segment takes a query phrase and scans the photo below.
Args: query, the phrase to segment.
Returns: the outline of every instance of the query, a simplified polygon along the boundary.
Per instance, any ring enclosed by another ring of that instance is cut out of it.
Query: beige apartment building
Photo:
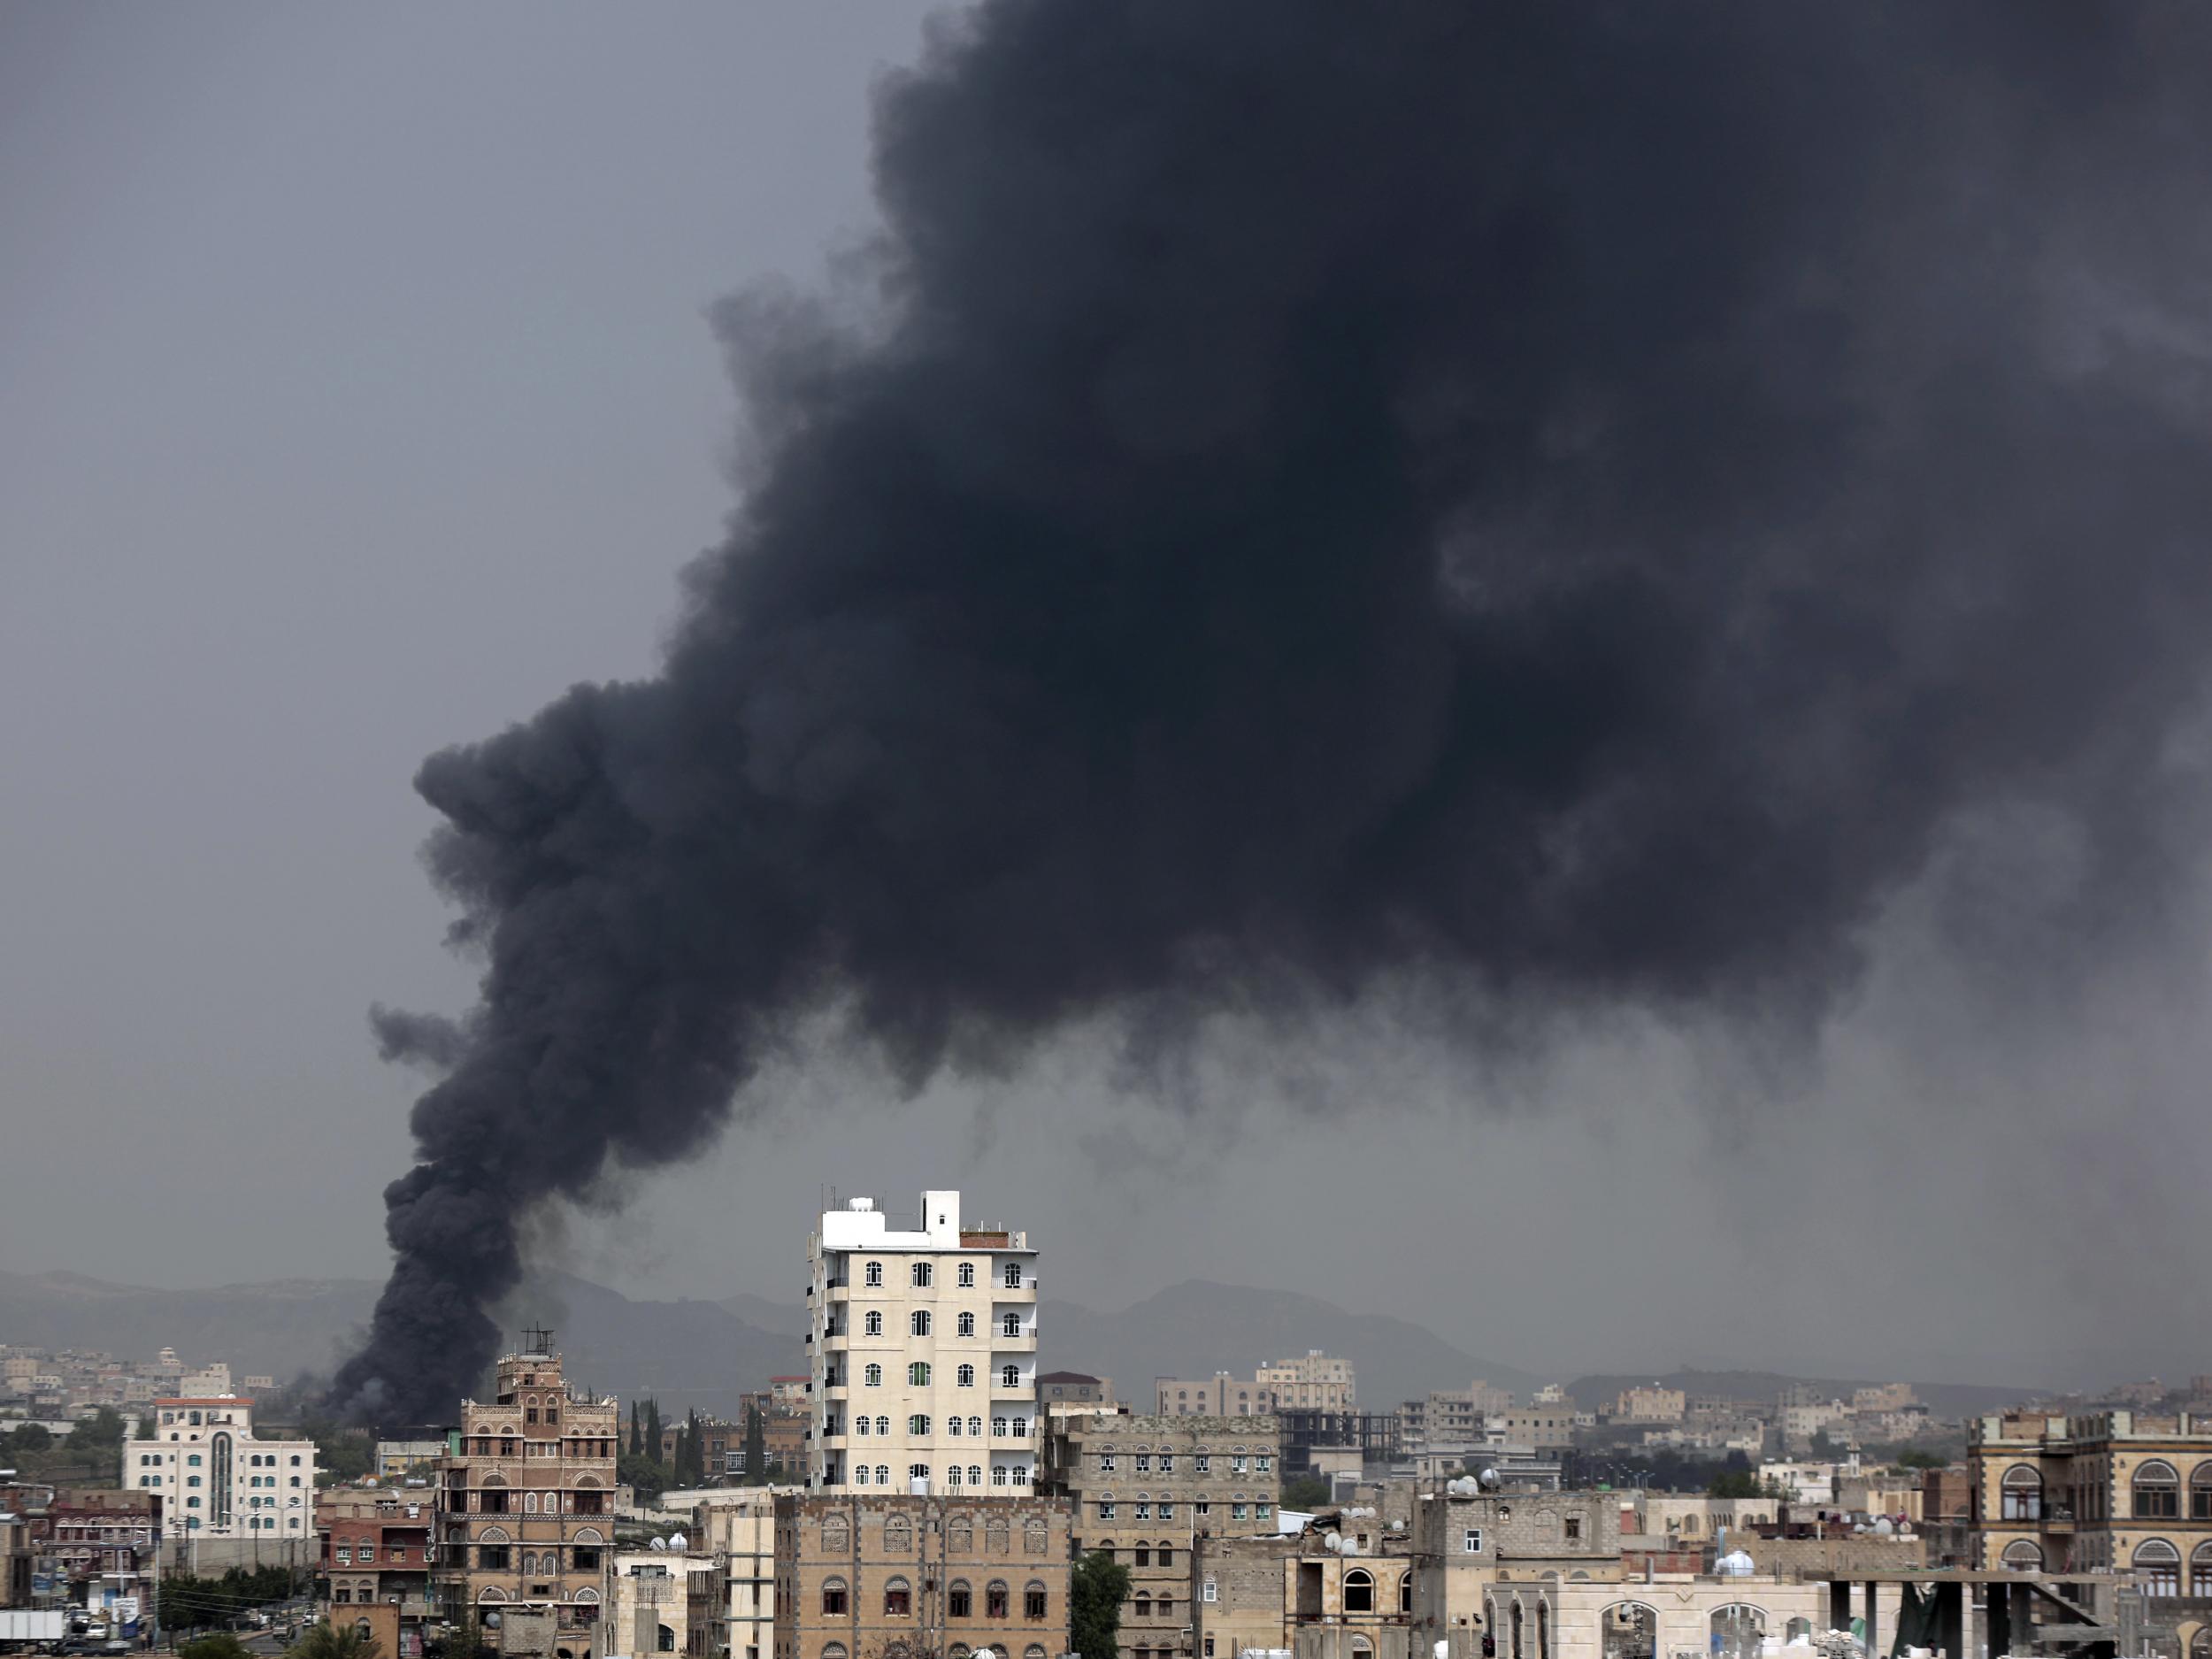
[[[266,1440],[255,1433],[252,1402],[241,1395],[222,1394],[160,1397],[140,1420],[138,1435],[122,1443],[119,1486],[157,1495],[171,1534],[210,1540],[280,1540],[297,1547],[296,1559],[314,1546],[313,1502],[317,1470],[315,1443],[311,1440]]]
[[[580,1659],[593,1649],[593,1631],[599,1619],[613,1521],[618,1407],[615,1400],[572,1390],[547,1333],[534,1332],[523,1350],[498,1360],[493,1400],[462,1402],[461,1424],[439,1475],[442,1559],[438,1586],[452,1617],[521,1607],[550,1616],[557,1636],[556,1659]]]
[[[959,1659],[987,1647],[1005,1659],[1050,1659],[1069,1651],[1070,1511],[1066,1501],[1037,1494],[1000,1497],[964,1490],[937,1496],[787,1494],[775,1500],[773,1659]]]
[[[1155,1379],[1155,1411],[1160,1416],[1240,1417],[1260,1416],[1287,1409],[1351,1410],[1356,1393],[1354,1367],[1348,1360],[1328,1356],[1317,1349],[1302,1357],[1271,1362],[1259,1367],[1252,1379],[1240,1379],[1222,1371],[1205,1379],[1160,1378]]]
[[[2212,1417],[2191,1413],[2168,1417],[2118,1409],[2070,1417],[2028,1414],[1983,1417],[1969,1424],[1969,1467],[1981,1569],[2130,1573],[2147,1600],[2212,1597]]]
[[[1121,1647],[1142,1659],[1190,1653],[1192,1551],[1204,1536],[1274,1532],[1279,1493],[1280,1447],[1277,1422],[1272,1417],[1114,1416],[1059,1418],[1048,1448],[1047,1475],[1052,1491],[1071,1501],[1071,1544],[1077,1555],[1101,1550],[1128,1568],[1132,1584],[1122,1610]]]
[[[808,1486],[817,1492],[964,1493],[980,1489],[1003,1496],[1028,1489],[1035,1478],[1042,1434],[1037,1391],[1037,1256],[1019,1230],[964,1222],[958,1191],[924,1192],[918,1228],[893,1230],[872,1200],[860,1197],[823,1216],[809,1246],[812,1423],[809,1431]]]
[[[1608,1408],[1609,1415],[1617,1421],[1658,1424],[1680,1423],[1686,1415],[1687,1403],[1686,1391],[1653,1385],[1624,1388]]]

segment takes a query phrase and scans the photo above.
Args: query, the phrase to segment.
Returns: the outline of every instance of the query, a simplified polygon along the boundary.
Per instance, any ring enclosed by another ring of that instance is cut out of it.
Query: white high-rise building
[[[1027,1491],[1036,1478],[1041,1434],[1036,1379],[1036,1256],[1021,1231],[963,1222],[958,1191],[925,1192],[918,1230],[895,1232],[873,1201],[861,1197],[823,1215],[809,1249],[812,1427],[810,1432],[809,1486],[816,1491]]]
[[[316,1447],[311,1440],[268,1440],[255,1436],[250,1400],[233,1395],[157,1398],[141,1421],[138,1436],[121,1444],[121,1486],[160,1493],[165,1525],[173,1536],[189,1532],[218,1539],[274,1535],[296,1540],[313,1536]]]

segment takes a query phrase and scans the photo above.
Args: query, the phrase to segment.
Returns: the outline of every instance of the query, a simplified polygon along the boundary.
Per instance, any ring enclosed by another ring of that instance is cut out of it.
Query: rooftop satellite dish
[[[664,1551],[668,1547],[666,1539],[660,1536],[655,1536],[649,1541],[649,1548],[655,1551]]]
[[[1501,1478],[1494,1468],[1484,1468],[1479,1479],[1479,1484],[1484,1488],[1494,1490],[1501,1485]]]
[[[670,1550],[680,1552],[687,1548],[687,1540],[684,1533],[678,1532],[669,1536],[666,1546]]]

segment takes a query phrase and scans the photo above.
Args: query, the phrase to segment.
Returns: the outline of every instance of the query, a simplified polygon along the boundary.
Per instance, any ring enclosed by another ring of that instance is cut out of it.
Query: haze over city
[[[383,1186],[413,1162],[407,1113],[423,1078],[378,1058],[371,1005],[459,1014],[478,970],[440,944],[450,916],[417,858],[438,818],[409,786],[424,756],[522,721],[574,684],[648,677],[679,626],[679,572],[722,537],[739,491],[738,403],[710,311],[733,293],[832,291],[882,222],[870,188],[870,90],[920,58],[922,16],[905,10],[355,12],[27,8],[0,28],[0,739],[12,778],[0,822],[0,1030],[7,1135],[0,1264],[161,1286],[385,1274]],[[1285,1027],[1234,1002],[1150,1070],[1105,1015],[1075,1017],[1002,1064],[932,1073],[911,1096],[896,1066],[810,1012],[748,1087],[747,1122],[674,1167],[619,1173],[589,1204],[531,1218],[528,1256],[641,1297],[795,1296],[817,1194],[957,1186],[1048,1240],[1052,1294],[1110,1310],[1190,1277],[1290,1290],[1417,1321],[1468,1350],[1541,1374],[1693,1364],[2055,1387],[2198,1370],[2211,1300],[2194,1226],[2212,1129],[2204,1110],[2202,710],[2113,700],[2111,718],[2157,726],[2182,810],[2143,814],[2159,882],[2103,887],[2088,834],[2047,801],[1970,798],[1842,945],[1863,959],[1815,1005],[1746,1022],[1713,1005],[1471,1010],[1418,975],[1370,978]],[[2200,230],[2136,223],[2062,323],[2130,353],[2177,430],[2202,438]],[[2200,181],[2180,162],[2139,185],[2148,221]],[[2202,644],[2187,595],[2170,611],[2162,664]],[[2124,155],[2139,138],[2116,120],[2085,127]]]

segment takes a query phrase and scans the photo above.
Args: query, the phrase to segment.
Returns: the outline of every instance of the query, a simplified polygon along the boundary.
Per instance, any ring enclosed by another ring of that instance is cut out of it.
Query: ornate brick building
[[[456,1616],[471,1608],[479,1615],[519,1605],[555,1615],[557,1631],[575,1637],[556,1648],[557,1659],[583,1659],[600,1611],[604,1562],[612,1537],[618,1433],[618,1402],[571,1389],[547,1333],[532,1333],[525,1351],[503,1356],[498,1363],[494,1400],[463,1402],[461,1423],[442,1471],[439,1588]]]
[[[1065,1501],[1040,1495],[998,1498],[965,1493],[937,1496],[783,1495],[775,1503],[774,1659],[955,1659],[987,1647],[1008,1659],[1049,1659],[1070,1650],[1070,1509]]]

